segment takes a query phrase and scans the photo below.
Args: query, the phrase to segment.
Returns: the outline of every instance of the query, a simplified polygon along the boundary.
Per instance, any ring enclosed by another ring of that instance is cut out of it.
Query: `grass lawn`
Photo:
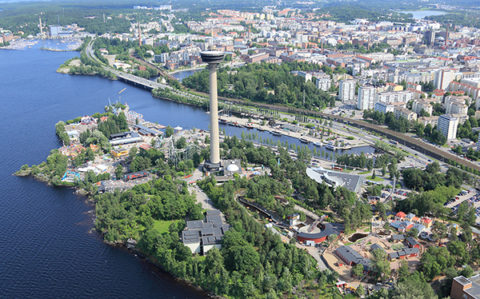
[[[368,176],[367,179],[370,180],[377,182],[385,181],[384,180],[384,179],[378,176],[377,176],[374,178],[371,177],[373,176]]]
[[[358,173],[362,175],[371,173],[371,171],[366,171]]]
[[[171,224],[176,222],[179,220],[155,220],[153,226],[153,228],[157,230],[160,233],[168,232],[168,229]]]
[[[400,250],[404,248],[404,245],[402,244],[395,244],[391,246],[392,249],[396,251]]]

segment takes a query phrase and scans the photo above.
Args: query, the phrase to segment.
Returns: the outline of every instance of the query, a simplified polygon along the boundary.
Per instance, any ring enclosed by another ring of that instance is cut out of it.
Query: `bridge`
[[[125,82],[145,89],[150,91],[157,88],[166,89],[172,89],[170,86],[150,80],[140,77],[136,76],[116,70],[109,68],[104,67],[107,69],[112,73],[116,75],[118,79]]]

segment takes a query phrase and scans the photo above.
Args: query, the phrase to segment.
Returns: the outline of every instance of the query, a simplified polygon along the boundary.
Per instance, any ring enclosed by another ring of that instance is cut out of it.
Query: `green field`
[[[368,176],[367,179],[372,181],[379,182],[384,181],[384,179],[378,176],[377,176],[374,178],[371,177],[373,176]]]
[[[168,232],[169,226],[173,223],[177,222],[179,220],[155,220],[155,221],[153,225],[154,229],[155,229],[160,233]]]

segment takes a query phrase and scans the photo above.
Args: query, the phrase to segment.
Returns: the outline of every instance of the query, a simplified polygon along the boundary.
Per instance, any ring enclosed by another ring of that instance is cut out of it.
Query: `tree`
[[[379,216],[383,219],[381,220],[386,220],[387,218],[386,210],[385,206],[382,202],[378,201],[376,205],[376,208],[379,214]]]
[[[357,287],[356,292],[356,294],[360,297],[361,297],[365,294],[365,290],[363,286],[361,284]]]
[[[447,235],[448,230],[446,225],[443,222],[439,221],[435,221],[433,224],[432,228],[432,232],[435,240],[440,240],[446,237]]]
[[[415,299],[419,298],[428,299],[436,299],[438,298],[435,294],[431,286],[426,281],[421,272],[415,271],[415,272],[403,279],[399,281],[394,290],[389,294],[389,298],[396,299]]]
[[[181,138],[177,140],[176,144],[176,148],[178,149],[182,149],[186,147],[187,145],[187,143],[185,137],[181,137]]]
[[[352,275],[355,277],[361,277],[363,275],[364,267],[362,264],[356,264],[356,265],[352,267]]]
[[[390,263],[387,258],[387,255],[385,251],[380,249],[375,249],[373,252],[372,265],[373,263],[373,270],[376,274],[376,278],[379,279],[379,278],[383,281],[389,277],[391,272]]]
[[[123,167],[119,164],[118,164],[115,170],[115,175],[117,179],[121,179],[123,175]]]
[[[132,160],[137,154],[138,150],[135,146],[131,148],[129,152],[129,159]]]
[[[472,276],[474,272],[472,268],[470,267],[472,266],[467,265],[460,271],[460,275],[462,275],[467,278]]]
[[[93,161],[95,159],[95,155],[92,149],[90,148],[89,147],[86,151],[85,155],[87,160],[89,161]]]
[[[174,133],[174,129],[172,127],[168,126],[167,127],[165,130],[165,135],[167,138],[173,135]]]

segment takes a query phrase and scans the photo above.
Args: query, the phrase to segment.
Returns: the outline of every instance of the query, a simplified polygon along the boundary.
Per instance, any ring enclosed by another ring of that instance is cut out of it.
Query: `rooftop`
[[[334,171],[324,169],[320,167],[318,168],[307,168],[307,175],[312,179],[320,183],[325,182],[330,185],[336,186],[342,186],[353,192],[359,192],[362,185],[364,181],[364,177],[359,175],[350,174]]]

